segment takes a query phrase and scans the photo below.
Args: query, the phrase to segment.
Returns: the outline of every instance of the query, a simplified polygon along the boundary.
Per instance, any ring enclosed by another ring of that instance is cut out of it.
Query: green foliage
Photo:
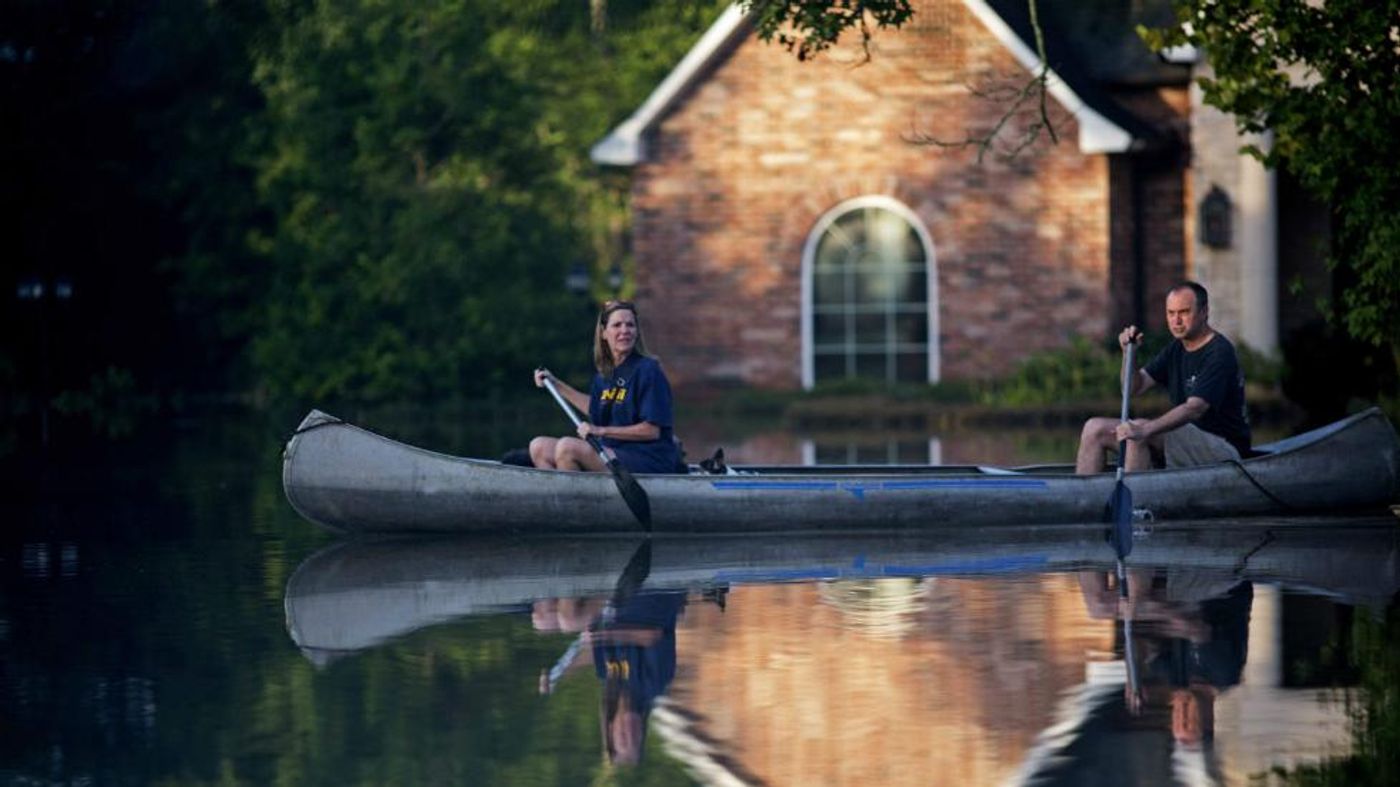
[[[1285,165],[1313,194],[1334,207],[1337,244],[1331,261],[1353,280],[1340,296],[1341,319],[1352,336],[1400,355],[1400,170],[1393,166],[1400,156],[1400,52],[1394,39],[1400,4],[1397,0],[1330,0],[1321,4],[1290,0],[1178,0],[1177,18],[1190,29],[1140,31],[1152,47],[1187,43],[1204,49],[1216,74],[1201,81],[1206,103],[1233,115],[1241,132],[1273,132],[1271,151],[1250,150],[1270,166]]]
[[[89,421],[93,433],[110,438],[128,437],[132,434],[141,418],[153,414],[159,406],[153,396],[138,394],[135,376],[129,369],[108,366],[103,372],[93,375],[86,389],[64,391],[53,399],[53,409],[61,415],[81,417]]]
[[[1360,686],[1357,694],[1348,696],[1348,710],[1351,718],[1353,750],[1349,756],[1335,759],[1316,765],[1304,765],[1291,770],[1275,769],[1271,775],[1280,783],[1294,787],[1337,787],[1357,785],[1392,785],[1400,783],[1400,607],[1392,603],[1380,618],[1361,615],[1356,618],[1352,636],[1351,659],[1360,669]]]
[[[593,17],[587,4],[438,0],[425,3],[266,3],[256,14],[221,4],[205,10],[210,26],[230,31],[245,49],[244,77],[256,100],[231,88],[223,98],[246,113],[240,118],[190,112],[178,120],[189,134],[180,148],[197,160],[168,189],[192,200],[187,219],[197,236],[170,267],[180,274],[182,306],[215,315],[207,340],[248,347],[248,379],[277,401],[310,403],[430,401],[528,385],[528,370],[543,363],[564,374],[588,367],[592,307],[563,291],[564,272],[579,263],[599,272],[626,259],[627,180],[591,165],[587,149],[641,100],[719,10],[714,3],[613,3],[607,19]],[[203,196],[192,184],[210,174]],[[203,161],[233,161],[219,170]]]
[[[1318,320],[1293,332],[1283,344],[1283,367],[1280,388],[1289,399],[1300,405],[1307,414],[1306,426],[1322,425],[1371,405],[1396,399],[1385,392],[1397,390],[1396,369],[1389,353],[1349,336],[1339,327]],[[1390,412],[1392,419],[1398,414]]]
[[[1283,359],[1274,354],[1259,351],[1244,343],[1237,343],[1236,348],[1239,362],[1246,381],[1249,385],[1270,389],[1276,389],[1284,378],[1285,366]]]
[[[1106,352],[1104,348],[1081,337],[1076,337],[1066,350],[1034,354],[1020,363],[1012,375],[991,385],[981,397],[987,404],[1031,405],[1070,401],[1096,401],[1114,398],[1118,391],[1122,359],[1119,354]]]
[[[823,383],[804,396],[810,398],[874,395],[893,401],[913,400],[997,406],[1034,406],[1069,402],[1092,403],[1115,400],[1120,396],[1119,379],[1122,357],[1112,340],[1096,343],[1082,337],[1076,337],[1067,348],[1033,354],[1022,361],[1008,374],[997,379],[944,381],[931,386],[906,384],[891,387],[882,381],[853,378]],[[1163,333],[1148,335],[1136,354],[1139,367],[1165,345],[1170,337]]]
[[[758,36],[765,41],[776,40],[801,60],[805,60],[827,49],[837,42],[843,32],[850,28],[860,28],[864,42],[868,43],[871,35],[869,25],[872,21],[878,28],[900,27],[914,15],[912,4],[907,0],[860,0],[836,2],[829,0],[741,0],[741,6],[752,14]]]

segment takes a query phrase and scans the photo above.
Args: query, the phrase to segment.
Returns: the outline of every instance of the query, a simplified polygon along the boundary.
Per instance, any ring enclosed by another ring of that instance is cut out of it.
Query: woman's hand
[[[553,378],[552,372],[544,368],[537,368],[534,372],[534,382],[537,387],[544,387],[544,380],[548,378]]]
[[[587,440],[590,435],[597,437],[601,439],[604,435],[605,427],[595,426],[590,423],[586,422],[580,422],[577,428],[577,432],[580,438]]]

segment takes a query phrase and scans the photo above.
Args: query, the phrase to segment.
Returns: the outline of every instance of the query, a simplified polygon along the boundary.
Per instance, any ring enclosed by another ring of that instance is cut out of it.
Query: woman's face
[[[636,342],[637,332],[637,326],[635,313],[626,309],[618,309],[609,314],[604,327],[603,336],[615,359],[619,359],[632,352]]]

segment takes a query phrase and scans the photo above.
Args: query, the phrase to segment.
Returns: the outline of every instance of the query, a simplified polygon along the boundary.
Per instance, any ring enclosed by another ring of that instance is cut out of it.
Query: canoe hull
[[[525,530],[570,533],[631,532],[638,526],[608,475],[538,470],[446,455],[404,445],[313,410],[286,446],[282,479],[289,502],[307,519],[335,530],[353,532],[492,532]],[[742,475],[638,475],[649,498],[656,532],[770,533],[776,531],[832,531],[1100,522],[1115,480],[1111,474],[1081,477],[1059,472],[1019,472],[933,467],[901,470],[773,468]],[[1396,499],[1400,454],[1395,431],[1378,410],[1371,410],[1311,433],[1276,444],[1268,454],[1240,462],[1130,474],[1134,504],[1161,519],[1193,519],[1376,509]]]
[[[288,630],[296,644],[310,651],[346,652],[366,648],[426,626],[466,616],[527,610],[536,599],[608,597],[643,538],[598,538],[444,536],[340,541],[302,562],[287,584],[284,602]],[[983,577],[1114,570],[1113,551],[1101,538],[1077,528],[1010,528],[980,534],[966,530],[931,529],[897,534],[816,535],[739,538],[667,538],[646,540],[649,570],[643,586],[648,590],[702,591],[763,583],[907,577]],[[1185,522],[1157,530],[1133,550],[1134,569],[1180,572],[1269,583],[1383,608],[1400,588],[1400,537],[1385,519],[1360,524],[1354,520],[1261,520],[1246,528],[1220,528],[1215,522]]]

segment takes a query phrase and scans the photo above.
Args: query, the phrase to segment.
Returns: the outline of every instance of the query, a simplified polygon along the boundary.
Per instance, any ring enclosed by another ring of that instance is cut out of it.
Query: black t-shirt
[[[1251,442],[1251,434],[1246,411],[1243,376],[1233,344],[1222,334],[1216,333],[1213,339],[1195,352],[1186,351],[1180,340],[1175,340],[1143,368],[1157,383],[1165,387],[1173,406],[1181,405],[1191,396],[1200,397],[1210,405],[1209,409],[1195,421],[1195,425],[1230,442],[1243,455],[1247,455]]]
[[[1219,689],[1228,688],[1239,684],[1247,658],[1248,626],[1253,597],[1252,582],[1241,582],[1224,595],[1201,602],[1199,608],[1200,621],[1205,624],[1209,632],[1204,640],[1196,642],[1182,638],[1170,638],[1148,667],[1152,675],[1173,687],[1187,687],[1195,680],[1202,680]]]

